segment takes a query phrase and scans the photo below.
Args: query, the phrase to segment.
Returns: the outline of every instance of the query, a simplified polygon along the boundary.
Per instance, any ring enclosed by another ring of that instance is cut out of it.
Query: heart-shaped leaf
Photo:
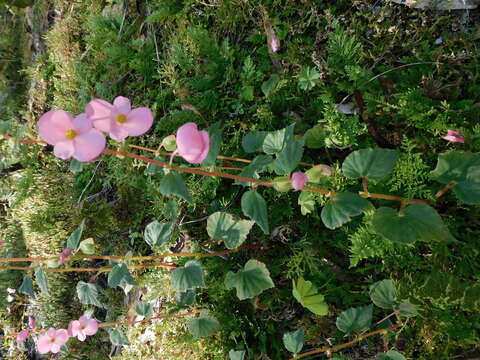
[[[388,279],[374,283],[370,286],[370,290],[369,294],[372,301],[375,305],[381,308],[389,310],[395,306],[396,302],[396,297],[397,295],[395,286],[392,280]]]
[[[245,152],[250,153],[261,151],[262,151],[264,141],[268,133],[269,132],[263,131],[255,131],[249,133],[243,137],[242,142],[242,146]]]
[[[301,214],[305,216],[306,215],[312,212],[315,208],[315,198],[313,193],[309,191],[302,191],[299,196],[298,199],[298,205],[300,206]]]
[[[371,305],[362,307],[350,308],[343,312],[337,317],[336,321],[336,325],[339,330],[347,334],[353,333],[358,331],[359,332],[369,329],[371,325],[372,319],[373,306]]]
[[[129,345],[129,343],[128,339],[120,328],[116,328],[109,331],[109,337],[112,344],[116,346],[121,345]]]
[[[305,329],[301,328],[293,332],[288,332],[283,335],[283,342],[286,349],[291,352],[295,354],[299,353],[302,349],[304,345],[304,330]]]
[[[177,292],[176,296],[176,300],[179,306],[189,306],[194,304],[196,299],[196,294],[194,290],[188,290],[184,292]]]
[[[418,315],[418,307],[408,301],[402,301],[396,305],[396,309],[397,309],[400,316],[408,318],[409,317],[413,317],[417,315]]]
[[[93,255],[95,252],[96,251],[94,239],[92,238],[87,238],[89,239],[82,240],[79,245],[79,250],[83,253],[89,255]]]
[[[344,175],[351,178],[360,178],[365,176],[368,179],[377,182],[386,179],[391,173],[400,154],[400,152],[396,150],[383,149],[377,148],[379,149],[363,149],[355,151],[349,154],[343,163],[342,168]]]
[[[18,290],[19,292],[29,296],[33,298],[35,298],[35,293],[33,287],[33,283],[31,277],[27,275],[24,275],[22,283]]]
[[[189,193],[182,176],[178,173],[170,172],[163,178],[160,184],[160,192],[164,195],[168,196],[169,195],[174,195],[178,196],[191,203],[192,199]]]
[[[240,300],[256,297],[265,290],[275,286],[270,277],[269,271],[264,264],[256,260],[251,259],[245,264],[244,269],[235,273],[231,272],[228,272],[225,279],[225,286],[229,289],[236,288],[237,296]]]
[[[137,304],[136,305],[136,313],[141,316],[143,316],[146,318],[151,318],[153,314],[153,309],[151,303],[141,302]]]
[[[328,305],[325,303],[323,295],[319,294],[316,288],[312,282],[304,280],[301,276],[297,282],[298,283],[293,282],[293,288],[292,293],[296,300],[301,303],[301,305],[309,310],[315,314],[325,316],[328,312]]]
[[[224,212],[217,212],[211,215],[210,215],[207,221],[207,231],[211,239],[221,239],[224,241],[226,248],[232,249],[239,246],[244,242],[254,223],[254,221],[242,220],[235,221],[232,215]]]
[[[453,241],[455,240],[446,227],[436,210],[429,206],[423,203],[415,203],[408,206],[400,213],[391,208],[383,207],[379,208],[374,215],[372,221],[373,226],[376,232],[391,241],[404,244],[411,244],[418,240],[423,241]]]
[[[266,134],[263,144],[263,150],[266,154],[270,154],[270,155],[278,153],[283,150],[284,146],[292,140],[293,140],[294,128],[295,124],[293,124],[283,129],[270,132]]]
[[[266,97],[268,98],[271,92],[274,91],[278,84],[280,80],[280,78],[277,74],[273,74],[268,80],[262,83],[261,88],[261,89],[265,96]]]
[[[261,228],[265,234],[269,234],[269,226],[267,212],[267,206],[265,201],[261,195],[257,192],[251,190],[244,193],[241,200],[241,204],[242,210],[245,215],[249,217],[257,223]]]
[[[79,244],[84,228],[85,224],[85,222],[83,219],[81,223],[79,226],[76,230],[72,232],[67,241],[67,248],[71,248],[75,253],[77,251]]]
[[[102,303],[98,300],[98,296],[99,292],[97,285],[80,281],[79,280],[76,287],[77,293],[80,303],[89,305],[93,305],[102,308],[104,307]]]
[[[239,176],[258,179],[259,177],[259,173],[265,170],[267,166],[273,162],[273,158],[268,155],[260,155],[255,157],[249,165],[243,168],[243,169],[239,174]],[[236,180],[235,183],[244,186],[252,186],[251,182],[240,180]]]
[[[190,333],[196,338],[202,338],[207,337],[213,334],[217,331],[220,326],[218,320],[213,317],[209,316],[207,312],[203,311],[199,317],[191,318],[187,323],[187,327]]]
[[[116,264],[109,273],[108,278],[108,286],[112,288],[119,286],[123,288],[129,285],[137,285],[132,277],[126,264]]]
[[[46,276],[44,272],[40,266],[36,264],[35,269],[35,278],[38,285],[43,295],[48,296],[49,296],[48,285],[48,281]]]
[[[157,246],[161,246],[165,244],[169,241],[172,234],[173,227],[173,223],[161,223],[155,220],[147,225],[144,232],[144,238],[147,243],[152,247]]]
[[[203,287],[205,286],[203,274],[203,270],[200,263],[197,261],[193,260],[188,262],[183,266],[178,268],[172,271],[171,278],[172,286],[180,292],[184,292],[188,290],[193,290],[197,287]]]
[[[292,140],[286,143],[282,151],[278,153],[276,158],[273,164],[273,168],[275,172],[279,175],[289,175],[298,165],[301,160],[303,154],[304,148],[304,140],[303,138],[299,140]]]
[[[335,196],[329,200],[322,210],[321,215],[322,220],[326,227],[330,229],[335,229],[352,220],[351,217],[359,215],[365,210],[372,206],[370,202],[356,194],[349,192],[345,192]]]

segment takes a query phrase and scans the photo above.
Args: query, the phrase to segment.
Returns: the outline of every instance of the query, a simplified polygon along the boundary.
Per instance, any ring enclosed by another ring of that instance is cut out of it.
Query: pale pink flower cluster
[[[448,130],[447,133],[447,135],[442,137],[444,139],[450,142],[455,142],[464,143],[465,141],[463,136],[458,132],[454,130]]]
[[[103,133],[108,133],[115,140],[122,142],[129,136],[138,136],[147,132],[153,124],[153,115],[149,108],[143,107],[132,109],[129,99],[121,96],[116,98],[112,104],[100,99],[93,99],[86,107],[86,112],[75,117],[71,114],[62,110],[53,110],[46,113],[39,120],[39,133],[46,142],[54,146],[54,155],[64,160],[72,157],[81,162],[88,162],[99,156],[106,146],[106,139]]]

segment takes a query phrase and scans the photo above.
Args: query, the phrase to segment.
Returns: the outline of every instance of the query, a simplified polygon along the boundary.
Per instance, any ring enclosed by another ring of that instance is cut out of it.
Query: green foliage
[[[204,287],[205,285],[203,273],[203,270],[200,263],[196,261],[192,260],[193,261],[188,261],[185,265],[174,270],[171,274],[171,278],[172,286],[180,292],[185,292],[188,290],[194,290],[198,287]]]
[[[389,310],[393,308],[395,304],[397,296],[397,292],[392,280],[382,280],[371,285],[370,290],[370,296],[373,303],[377,306],[381,308]]]
[[[372,316],[373,306],[371,305],[362,307],[350,308],[343,312],[337,317],[336,321],[336,325],[339,330],[345,333],[349,334],[357,332],[361,332],[369,329],[371,325],[372,321]]]
[[[400,154],[399,151],[383,149],[363,149],[352,152],[344,161],[342,167],[344,175],[351,178],[358,178],[365,177],[369,180],[378,182],[386,179],[391,173]]]
[[[187,322],[187,326],[190,333],[196,338],[203,338],[209,336],[213,334],[217,331],[220,326],[220,324],[217,319],[208,315],[209,314],[205,312],[201,312],[200,316],[192,318]]]
[[[160,192],[165,195],[176,195],[189,202],[192,202],[192,198],[188,191],[182,176],[178,173],[171,172],[164,176],[160,183]]]
[[[320,75],[316,69],[309,67],[305,67],[302,71],[299,76],[298,83],[300,88],[307,91],[313,89],[320,81]]]
[[[303,328],[301,328],[293,332],[289,332],[284,334],[283,337],[283,342],[286,349],[291,352],[295,354],[299,353],[302,349],[304,345],[304,334],[305,332]]]
[[[84,282],[83,281],[79,281],[76,288],[79,301],[83,304],[90,304],[102,308],[103,304],[98,300],[99,292],[97,285]]]
[[[224,242],[227,248],[232,249],[241,245],[246,239],[248,234],[254,223],[253,221],[243,220],[235,221],[231,214],[220,212],[216,212],[208,217],[207,224],[207,231],[211,239],[220,240],[221,238]]]
[[[269,234],[269,226],[266,202],[262,196],[257,192],[251,190],[244,193],[241,200],[241,204],[242,210],[245,215],[249,217],[253,220],[258,224],[265,234]]]
[[[172,234],[173,228],[173,224],[169,223],[160,223],[155,220],[150,223],[145,227],[144,236],[145,241],[152,247],[157,246],[161,246],[165,244],[169,241]]]
[[[235,273],[231,272],[226,273],[225,282],[224,282],[227,289],[236,288],[237,296],[241,301],[248,298],[252,298],[260,294],[264,291],[275,286],[271,279],[270,274],[266,266],[262,263],[256,260],[250,259],[245,265],[243,270],[240,270]]]
[[[297,281],[293,283],[293,288],[292,293],[296,300],[302,304],[306,308],[312,312],[317,315],[327,315],[328,311],[328,306],[325,301],[323,295],[319,294],[316,287],[310,281],[306,281],[301,276]]]
[[[364,211],[372,206],[368,200],[362,198],[357,194],[345,192],[332,197],[323,208],[321,214],[322,221],[327,228],[332,229],[338,228],[351,220],[351,217],[359,215]]]

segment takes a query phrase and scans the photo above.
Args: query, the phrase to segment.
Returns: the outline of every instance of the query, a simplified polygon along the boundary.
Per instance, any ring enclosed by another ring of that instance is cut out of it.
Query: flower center
[[[122,124],[126,122],[127,120],[127,116],[124,114],[119,114],[118,116],[117,114],[116,121],[117,123]]]
[[[56,342],[55,341],[55,338],[53,338],[49,341],[52,343]]]
[[[68,130],[67,132],[66,130],[65,136],[67,139],[72,140],[77,136],[77,133],[73,130]]]

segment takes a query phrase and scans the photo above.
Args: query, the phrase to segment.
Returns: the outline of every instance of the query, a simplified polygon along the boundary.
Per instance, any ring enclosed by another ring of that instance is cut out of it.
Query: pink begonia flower
[[[271,51],[275,53],[279,51],[280,49],[280,43],[279,39],[275,36],[273,36],[269,39],[270,41],[270,47]]]
[[[308,180],[308,179],[307,175],[302,172],[296,172],[291,175],[291,179],[292,187],[296,190],[301,190],[307,184]]]
[[[88,335],[89,336],[94,335],[98,331],[99,325],[98,327],[98,322],[94,319],[89,318],[85,316],[80,316],[79,320],[75,320],[71,321],[68,327],[68,332],[69,336],[73,337],[77,337],[79,341],[84,341]]]
[[[462,135],[458,132],[454,130],[448,130],[447,133],[447,135],[442,137],[444,139],[450,142],[455,142],[464,143],[464,139]]]
[[[92,160],[99,156],[105,148],[106,140],[102,133],[92,127],[92,122],[87,118],[85,114],[81,114],[74,118],[71,114],[62,110],[53,110],[43,114],[39,121],[39,133],[46,142],[54,146],[54,155],[65,160],[73,156],[77,160],[81,162],[87,162]]]
[[[30,316],[28,318],[28,327],[31,329],[35,329],[36,325],[36,321],[34,317]]]
[[[138,136],[147,132],[151,127],[153,123],[153,114],[149,108],[143,107],[132,109],[130,99],[120,96],[114,99],[113,105],[102,99],[95,99],[89,102],[86,107],[86,114],[92,121],[95,128],[103,132],[109,133],[110,137],[117,141],[122,142],[129,136]]]
[[[68,341],[69,337],[67,333],[67,330],[63,329],[58,329],[50,328],[47,333],[39,337],[38,342],[38,350],[40,354],[45,354],[49,352],[55,353],[59,352],[61,347]]]
[[[17,344],[23,343],[28,337],[29,335],[29,331],[27,330],[22,330],[17,334],[16,341]]]
[[[65,248],[60,255],[60,264],[63,265],[67,263],[68,261],[69,256],[72,255],[73,251],[71,248]]]
[[[176,135],[177,153],[188,162],[194,164],[200,164],[207,157],[210,147],[210,138],[208,132],[204,130],[199,131],[195,123],[190,122],[181,126],[177,131]]]

